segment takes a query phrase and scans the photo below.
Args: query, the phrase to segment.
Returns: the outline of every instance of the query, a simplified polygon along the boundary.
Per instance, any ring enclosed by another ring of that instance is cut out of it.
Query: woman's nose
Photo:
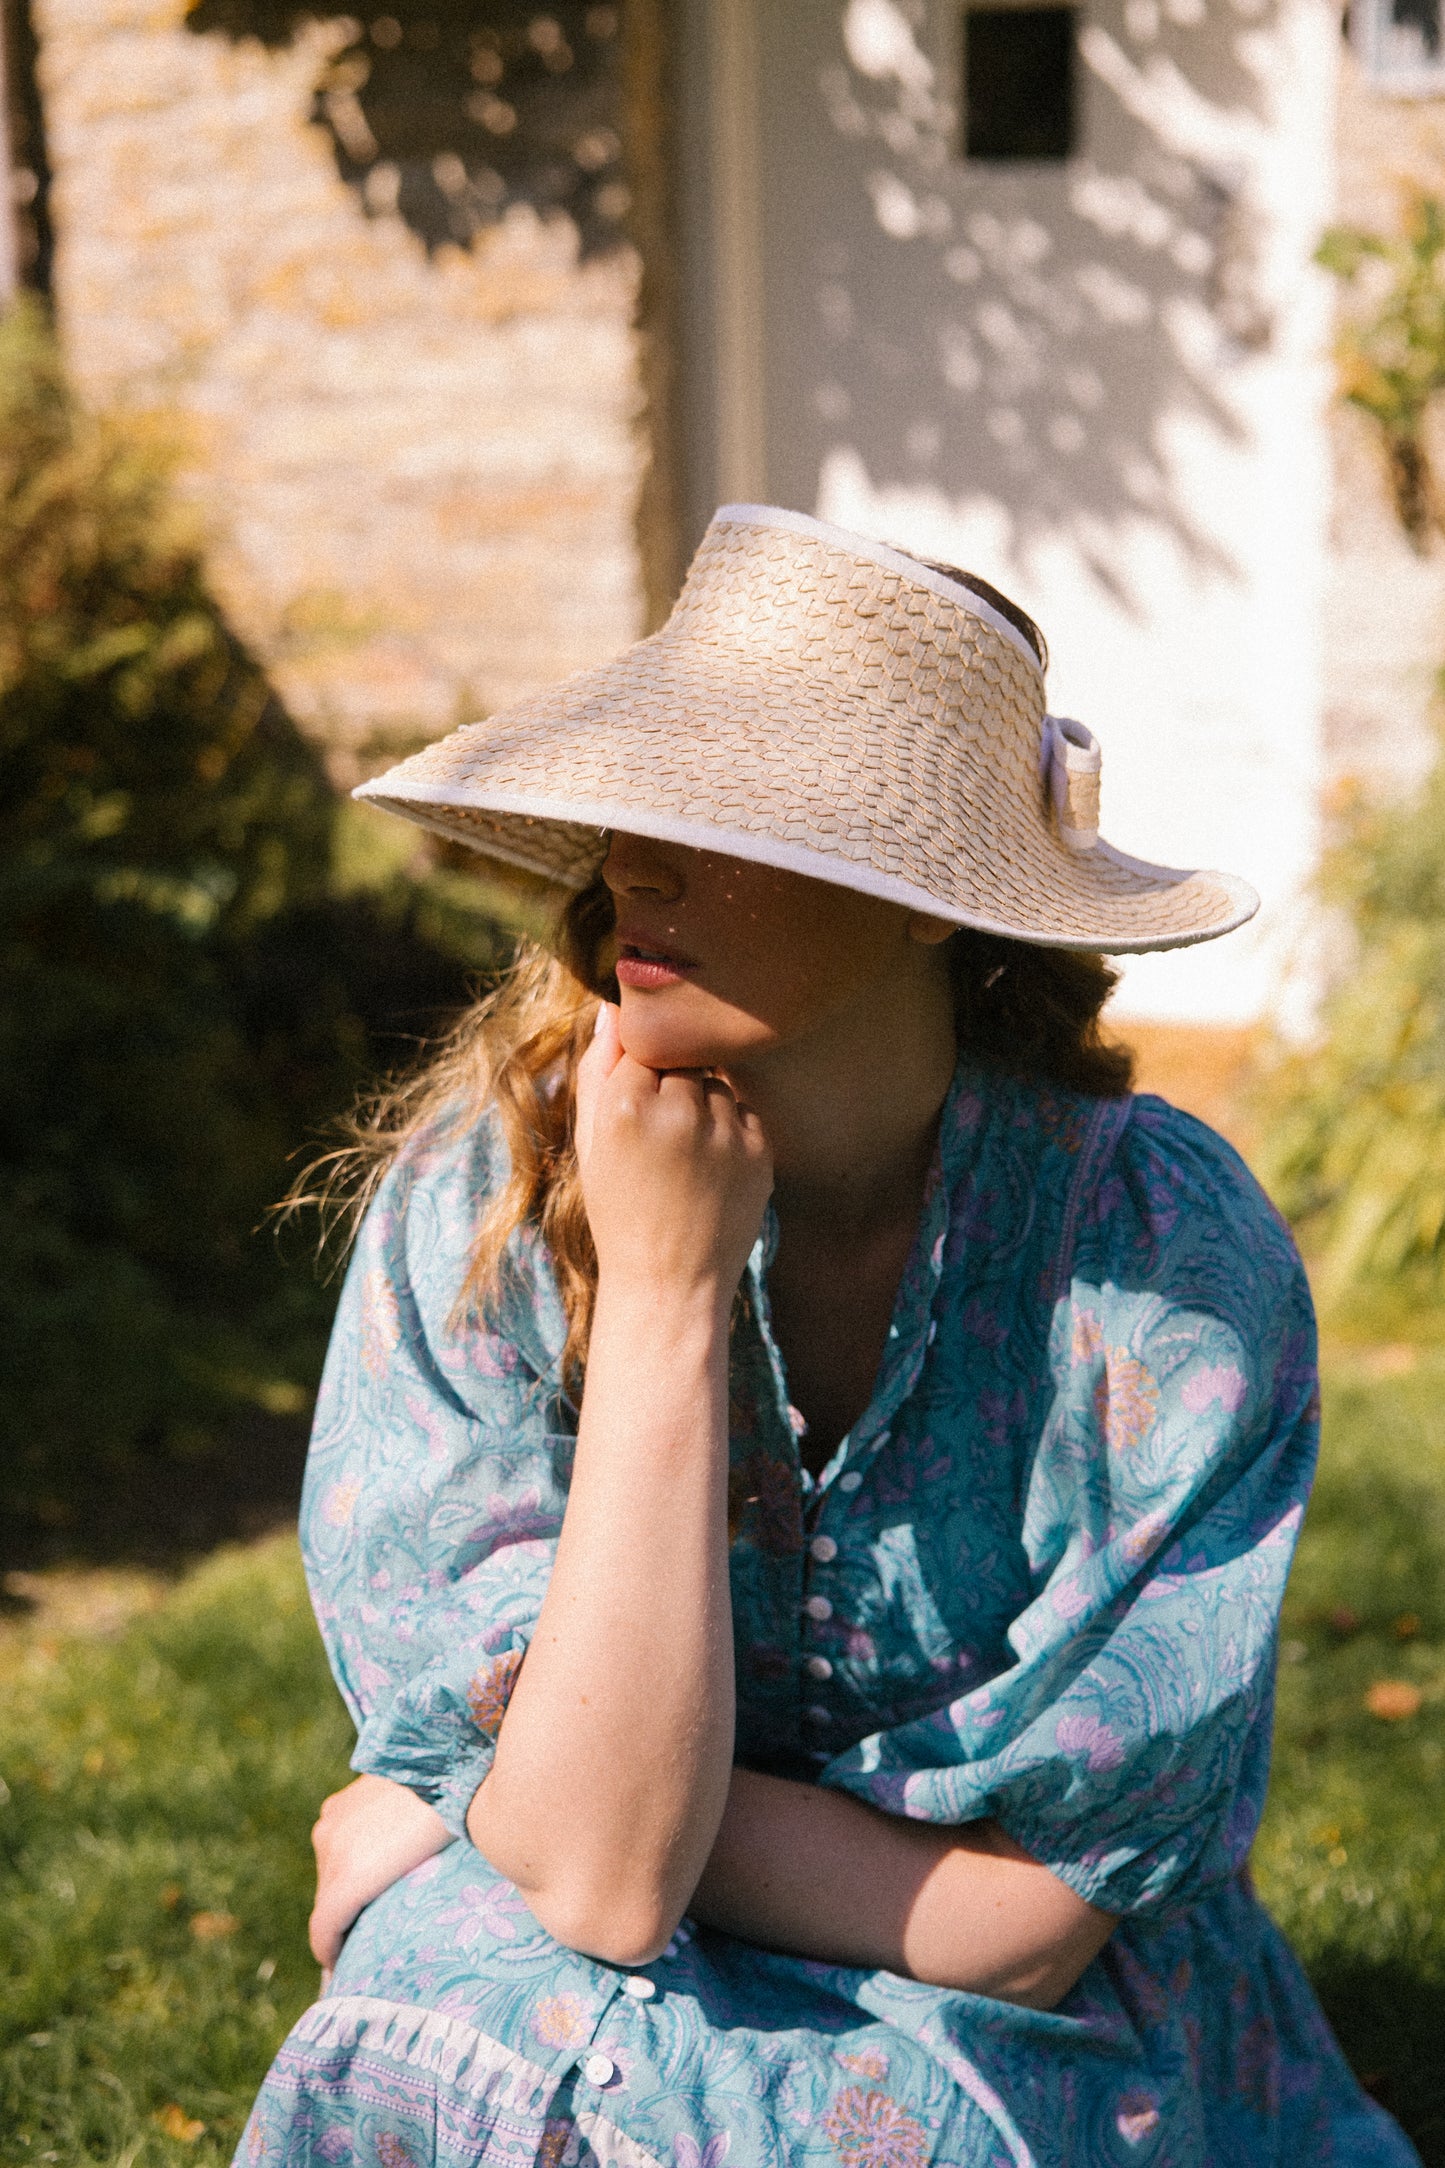
[[[644,837],[613,832],[601,875],[614,896],[643,893],[654,895],[664,902],[675,902],[682,894],[684,883],[680,868],[666,846]]]

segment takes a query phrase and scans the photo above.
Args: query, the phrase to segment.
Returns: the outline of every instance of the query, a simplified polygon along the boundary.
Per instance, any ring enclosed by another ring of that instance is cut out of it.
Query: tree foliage
[[[209,595],[197,540],[177,506],[165,456],[135,428],[78,409],[41,314],[21,306],[0,325],[0,1312],[5,1318],[1,1508],[64,1529],[157,1467],[217,1454],[242,1410],[299,1407],[314,1376],[332,1297],[310,1271],[284,1271],[273,1238],[254,1232],[288,1181],[288,1159],[385,1056],[387,1030],[423,1028],[465,992],[465,961],[495,961],[501,950],[486,924],[443,923],[437,895],[400,875],[368,894],[339,896],[331,874],[340,810],[321,765]]]

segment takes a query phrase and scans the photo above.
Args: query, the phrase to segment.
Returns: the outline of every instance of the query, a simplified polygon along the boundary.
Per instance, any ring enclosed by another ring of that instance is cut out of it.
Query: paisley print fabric
[[[1312,1472],[1318,1420],[1310,1300],[1289,1237],[1234,1153],[1206,1128],[1154,1098],[1099,1103],[982,1076],[963,1066],[949,1096],[923,1212],[870,1406],[816,1482],[803,1470],[767,1301],[768,1234],[750,1262],[732,1338],[730,1509],[741,1761],[948,1826],[991,1815],[1077,1892],[1122,1917],[1110,1943],[1058,2009],[1045,2014],[896,1977],[786,1958],[686,1922],[661,1960],[630,1974],[556,1945],[464,1837],[464,1821],[539,1611],[566,1499],[577,1413],[557,1386],[564,1322],[546,1255],[519,1239],[499,1317],[484,1331],[454,1313],[471,1231],[501,1171],[489,1122],[395,1167],[365,1223],[340,1306],[309,1462],[302,1529],[317,1615],[359,1736],[353,1765],[406,1783],[439,1809],[458,1840],[367,1908],[348,1939],[331,1988],[285,2042],[248,2123],[238,2162],[456,2168],[503,2162],[658,2168],[1408,2168],[1417,2156],[1349,2075],[1297,1964],[1251,1892],[1246,1863],[1266,1788],[1277,1614]]]

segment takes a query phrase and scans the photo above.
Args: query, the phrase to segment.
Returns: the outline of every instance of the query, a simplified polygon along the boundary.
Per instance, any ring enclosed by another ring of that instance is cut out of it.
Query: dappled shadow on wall
[[[1228,390],[1230,372],[1268,349],[1275,334],[1260,259],[1269,225],[1260,190],[1278,161],[1265,80],[1278,11],[1270,0],[1160,8],[1150,0],[1100,0],[1088,9],[1011,7],[1005,30],[1030,16],[1056,19],[1021,57],[1032,73],[1013,102],[1020,133],[1009,142],[1008,83],[969,82],[968,22],[1005,10],[910,6],[907,0],[851,0],[847,6],[764,21],[769,480],[786,501],[809,505],[846,493],[850,471],[864,489],[932,494],[942,505],[987,499],[1007,509],[1016,551],[1064,533],[1121,602],[1116,535],[1140,518],[1165,530],[1196,570],[1233,573],[1230,557],[1180,491],[1169,454],[1171,434],[1198,422],[1237,447],[1246,433]],[[1037,70],[1070,41],[1051,117]],[[807,102],[811,125],[781,126],[784,89]],[[974,66],[999,55],[979,34]]]
[[[377,0],[378,12],[366,20],[295,7],[290,0],[199,0],[187,18],[192,32],[256,38],[272,48],[288,44],[308,19],[336,20],[344,35],[317,88],[313,115],[330,133],[339,171],[372,216],[397,212],[430,250],[448,242],[464,246],[514,204],[528,204],[543,215],[566,214],[578,228],[584,257],[619,246],[630,201],[622,169],[619,7],[565,0],[541,10],[535,0]]]

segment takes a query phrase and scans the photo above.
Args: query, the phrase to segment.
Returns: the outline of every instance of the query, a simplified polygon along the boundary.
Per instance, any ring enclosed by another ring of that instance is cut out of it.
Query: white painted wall
[[[1325,419],[1330,291],[1309,256],[1330,212],[1337,22],[1323,0],[1090,0],[1084,9],[1081,150],[1067,165],[976,168],[956,158],[958,11],[952,0],[755,0],[763,324],[759,381],[727,390],[759,407],[757,492],[984,573],[1036,614],[1052,645],[1051,705],[1086,721],[1104,743],[1105,832],[1137,855],[1242,872],[1266,899],[1256,927],[1200,950],[1130,963],[1121,1005],[1136,1014],[1233,1024],[1289,1007],[1284,965],[1309,932],[1299,893],[1316,851],[1328,477]]]

